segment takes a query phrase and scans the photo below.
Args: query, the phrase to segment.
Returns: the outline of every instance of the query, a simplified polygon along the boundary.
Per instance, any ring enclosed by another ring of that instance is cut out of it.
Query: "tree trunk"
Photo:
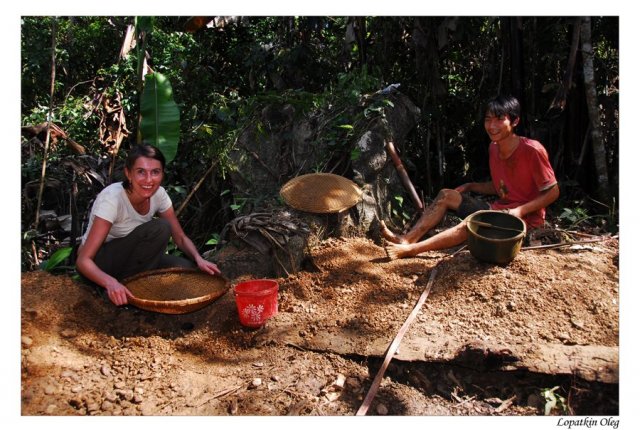
[[[56,61],[56,46],[57,24],[57,20],[55,17],[52,22],[51,60],[51,69],[50,90],[49,109],[47,115],[47,126],[45,144],[42,165],[41,175],[36,208],[35,213],[34,228],[38,229],[40,211],[46,178],[47,161],[51,136],[51,130],[54,93],[55,91],[55,79],[56,75],[55,71]]]
[[[562,111],[565,109],[567,98],[573,82],[573,74],[575,67],[580,36],[581,28],[581,18],[575,18],[572,24],[573,27],[572,40],[569,56],[562,83],[557,92],[554,99],[550,105],[549,110],[558,109]]]
[[[600,115],[598,105],[597,93],[594,73],[593,56],[593,49],[591,39],[591,19],[587,17],[582,18],[581,30],[583,65],[583,70],[586,100],[591,128],[591,139],[595,165],[596,181],[596,191],[599,198],[602,202],[606,203],[610,202],[610,192],[607,167],[606,150],[600,127]]]

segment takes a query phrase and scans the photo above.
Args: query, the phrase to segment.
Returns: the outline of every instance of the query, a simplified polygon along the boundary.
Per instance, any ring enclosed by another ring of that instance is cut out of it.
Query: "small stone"
[[[55,393],[56,391],[55,387],[51,385],[47,385],[46,387],[45,385],[44,391],[46,395],[50,395]]]
[[[126,385],[123,381],[116,381],[114,384],[114,388],[119,389],[123,389]]]
[[[280,377],[277,375],[272,375],[271,378],[271,380],[276,382],[280,381]]]
[[[107,365],[103,365],[100,370],[102,374],[102,375],[106,376],[110,376],[111,374],[111,370]]]
[[[104,411],[113,411],[114,409],[114,405],[111,401],[107,400],[103,401],[103,402],[101,406],[101,410]]]
[[[134,392],[140,394],[144,394],[144,389],[141,387],[135,387]]]
[[[582,321],[572,318],[571,317],[570,321],[574,327],[578,328],[579,329],[584,329],[584,324]]]
[[[116,395],[117,395],[122,399],[127,400],[125,401],[130,401],[133,399],[134,395],[132,390],[121,390],[121,389],[115,391]]]
[[[532,393],[528,396],[527,400],[527,404],[529,407],[538,408],[542,405],[541,404],[540,396]]]
[[[262,383],[262,379],[260,378],[254,378],[251,383],[252,387],[259,387]]]
[[[141,394],[136,393],[136,394],[133,395],[133,400],[132,398],[133,403],[138,404],[142,403],[144,399],[143,398]]]
[[[77,377],[73,371],[66,369],[61,372],[60,377],[63,378],[71,379],[76,380],[77,378]]]
[[[140,411],[141,415],[146,416],[150,416],[155,415],[157,414],[156,405],[149,401],[145,401],[147,402],[142,403],[140,407]]]
[[[25,348],[29,348],[33,343],[33,341],[30,337],[26,336],[22,336],[21,339],[22,344]]]
[[[64,338],[72,338],[77,336],[77,334],[74,330],[68,329],[63,329],[60,334]]]
[[[380,415],[387,415],[388,413],[388,409],[385,405],[381,403],[376,406],[376,412]]]
[[[72,393],[77,393],[81,391],[82,391],[82,387],[81,385],[77,385],[71,388],[71,390]]]
[[[57,405],[53,404],[49,404],[51,405],[48,405],[45,411],[45,412],[47,415],[51,415],[54,414],[55,410],[57,409]]]
[[[87,407],[87,411],[90,413],[92,412],[96,412],[100,410],[100,404],[99,406],[97,402],[89,402],[86,407]]]
[[[360,382],[357,378],[351,377],[349,378],[347,378],[346,383],[347,387],[353,391],[357,391],[359,390],[361,386]]]
[[[112,391],[108,391],[104,393],[104,396],[105,400],[112,403],[116,402],[117,398],[118,398],[116,394]]]

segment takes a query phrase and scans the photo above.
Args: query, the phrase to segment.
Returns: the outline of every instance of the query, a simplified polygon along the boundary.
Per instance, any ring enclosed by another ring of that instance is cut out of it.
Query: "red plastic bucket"
[[[256,328],[260,327],[266,323],[267,319],[277,314],[278,310],[277,296],[278,290],[278,283],[274,280],[260,279],[258,280],[252,280],[239,283],[235,286],[234,292],[236,304],[241,324],[247,327]]]

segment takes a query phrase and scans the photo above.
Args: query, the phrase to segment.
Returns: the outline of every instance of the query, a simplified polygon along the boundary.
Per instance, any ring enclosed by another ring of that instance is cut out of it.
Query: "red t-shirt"
[[[547,152],[540,142],[523,137],[520,137],[519,145],[509,158],[505,160],[500,159],[497,143],[492,142],[489,147],[489,159],[492,182],[500,198],[491,204],[491,208],[496,210],[508,208],[514,208],[533,200],[543,191],[547,190],[557,183],[554,172],[550,164]],[[545,207],[525,216],[524,220],[530,227],[541,227],[544,223]]]

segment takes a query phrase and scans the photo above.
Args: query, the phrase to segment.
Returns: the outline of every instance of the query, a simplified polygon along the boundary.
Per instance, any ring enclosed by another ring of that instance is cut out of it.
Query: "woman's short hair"
[[[166,161],[162,152],[155,146],[148,144],[134,145],[129,152],[125,161],[125,168],[131,171],[137,159],[141,157],[146,157],[160,161],[163,171],[164,171]],[[132,185],[126,176],[122,182],[123,187],[128,190]]]

